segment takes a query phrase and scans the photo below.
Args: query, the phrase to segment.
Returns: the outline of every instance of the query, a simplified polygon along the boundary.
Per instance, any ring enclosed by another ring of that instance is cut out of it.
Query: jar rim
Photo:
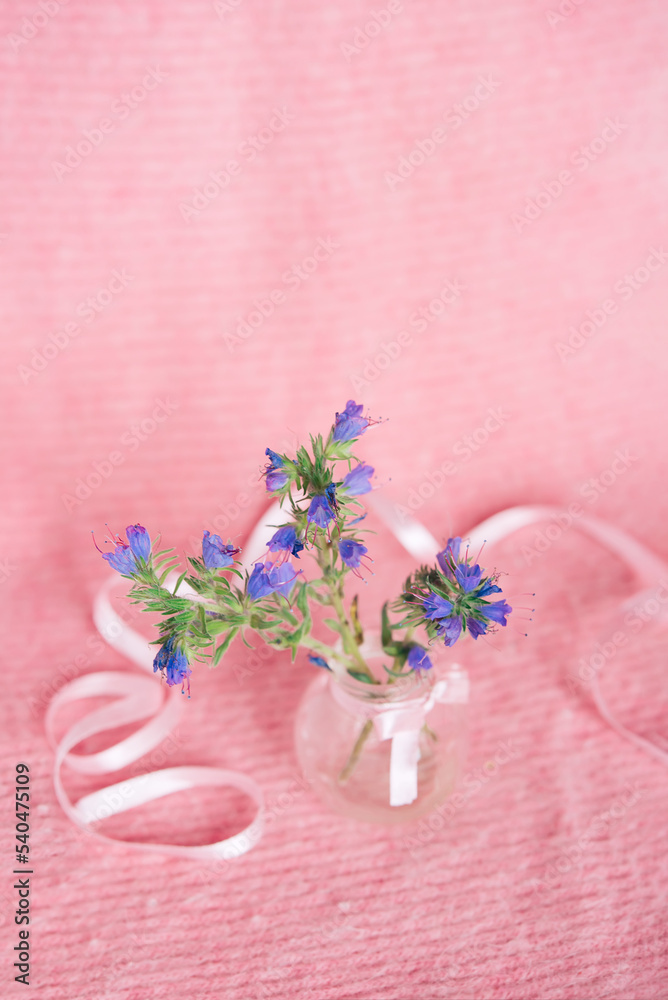
[[[432,689],[435,679],[423,672],[411,672],[390,682],[370,684],[359,680],[349,675],[342,677],[332,673],[329,677],[330,683],[336,685],[347,694],[361,701],[380,703],[386,703],[397,702],[426,696]]]

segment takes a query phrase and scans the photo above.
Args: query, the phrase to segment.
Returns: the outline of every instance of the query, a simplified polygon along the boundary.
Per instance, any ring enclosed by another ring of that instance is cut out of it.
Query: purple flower
[[[308,654],[308,659],[315,665],[331,671],[331,669],[326,661],[323,657],[316,655],[312,654]]]
[[[452,614],[453,608],[453,604],[438,594],[431,592],[428,597],[424,598],[423,603],[425,610],[425,617],[432,620],[444,618]]]
[[[365,464],[361,464],[346,475],[343,481],[342,488],[345,489],[349,496],[357,496],[365,494],[371,491],[370,477],[375,473],[373,467]]]
[[[339,543],[339,553],[344,564],[349,568],[355,570],[359,568],[363,556],[367,554],[368,550],[362,543],[352,539],[342,539]]]
[[[267,491],[273,492],[284,488],[288,482],[289,477],[285,471],[285,459],[267,447],[265,453],[269,458],[265,471]]]
[[[260,562],[255,564],[253,571],[248,581],[247,588],[248,595],[255,601],[271,594],[276,593],[288,598],[298,573],[287,563],[280,566],[269,561],[264,564]]]
[[[413,670],[427,670],[432,668],[432,663],[426,651],[420,646],[414,645],[410,650],[407,661],[409,667]]]
[[[311,501],[307,514],[307,522],[312,523],[321,528],[326,529],[335,516],[329,500],[326,495],[315,495]]]
[[[485,622],[480,621],[471,617],[467,617],[466,622],[469,631],[473,638],[476,639],[481,635],[485,634],[487,630],[487,626]]]
[[[336,442],[344,442],[352,440],[360,436],[370,424],[369,419],[362,416],[363,404],[357,405],[353,400],[349,400],[344,411],[335,415],[335,422],[332,434],[332,440]]]
[[[190,692],[190,683],[188,679],[192,672],[189,666],[185,653],[177,647],[174,637],[170,637],[162,646],[153,661],[153,672],[160,671],[165,678],[168,686],[187,682]]]
[[[465,563],[460,563],[456,565],[455,576],[457,581],[463,590],[467,593],[473,590],[479,585],[481,576],[481,569],[479,565],[469,565]]]
[[[440,618],[437,622],[437,631],[439,636],[443,638],[445,646],[452,646],[457,641],[461,634],[462,630],[462,623],[460,617],[454,617]]]
[[[207,569],[212,569],[225,568],[233,565],[234,557],[241,550],[232,545],[223,543],[221,538],[216,534],[212,534],[206,529],[203,534],[202,549],[203,560]]]
[[[122,575],[129,576],[134,574],[137,569],[137,564],[135,555],[129,545],[121,541],[116,544],[113,552],[106,553],[102,553],[102,557],[108,562],[111,567]]]
[[[287,555],[293,555],[299,559],[298,553],[303,550],[304,546],[297,536],[297,532],[293,526],[288,525],[282,527],[277,530],[268,543],[268,549],[273,552],[283,552]]]
[[[445,548],[437,554],[436,559],[444,575],[453,580],[453,573],[447,561],[458,562],[462,538],[458,537],[449,538]]]
[[[148,561],[151,551],[151,540],[147,529],[139,524],[126,527],[127,538],[131,549],[135,557]]]
[[[493,593],[501,593],[501,588],[496,585],[493,581],[493,578],[488,578],[482,587],[477,596],[478,597],[485,597]]]
[[[512,611],[512,609],[505,600],[502,600],[479,606],[479,614],[494,622],[503,626],[507,624],[506,618]]]

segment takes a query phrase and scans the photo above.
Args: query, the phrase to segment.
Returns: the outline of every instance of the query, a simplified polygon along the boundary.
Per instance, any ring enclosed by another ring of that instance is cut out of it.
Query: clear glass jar
[[[466,750],[466,705],[468,698],[468,675],[456,664],[446,665],[437,661],[433,669],[385,684],[366,684],[346,675],[342,678],[323,669],[309,686],[298,709],[295,726],[295,748],[305,778],[327,806],[350,817],[374,823],[395,824],[412,820],[431,812],[453,792],[464,765]]]

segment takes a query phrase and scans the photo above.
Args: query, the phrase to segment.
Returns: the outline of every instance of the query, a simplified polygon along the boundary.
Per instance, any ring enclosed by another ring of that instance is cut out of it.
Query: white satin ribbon
[[[390,755],[390,805],[394,807],[412,803],[418,797],[418,766],[421,754],[419,745],[420,733],[429,713],[437,703],[467,703],[469,694],[469,685],[467,673],[457,664],[451,664],[447,674],[434,683],[433,687],[420,696],[401,700],[378,703],[354,695],[345,690],[335,679],[331,677],[331,690],[336,702],[349,713],[372,721],[375,733],[380,741],[392,740]]]
[[[117,614],[110,601],[111,591],[125,581],[114,575],[103,587],[96,598],[93,617],[99,632],[109,644],[151,675],[147,676],[124,672],[98,672],[77,678],[65,686],[53,697],[46,712],[45,725],[48,738],[55,750],[54,783],[57,798],[68,817],[87,833],[107,842],[119,840],[100,833],[94,826],[101,820],[176,792],[204,786],[234,787],[255,801],[256,813],[250,824],[234,836],[209,844],[194,846],[121,840],[134,848],[194,858],[236,858],[250,849],[261,839],[264,823],[264,804],[262,790],[253,779],[243,774],[213,767],[187,766],[154,770],[93,792],[73,803],[64,788],[61,772],[63,764],[81,773],[99,775],[117,771],[135,762],[159,745],[173,729],[182,711],[184,699],[178,687],[166,688],[151,671],[156,649]],[[150,720],[131,735],[103,751],[86,755],[73,753],[73,748],[83,740],[148,716]],[[71,702],[111,695],[116,702],[91,712],[75,723],[57,741],[55,719],[62,707]]]
[[[252,848],[262,836],[264,821],[263,793],[252,777],[218,768],[193,766],[158,769],[88,794],[73,804],[64,788],[61,773],[64,764],[82,774],[99,775],[122,769],[157,747],[170,734],[182,710],[182,696],[176,687],[166,689],[151,672],[155,649],[117,614],[110,603],[110,591],[122,578],[114,576],[101,590],[94,607],[94,621],[104,640],[152,676],[123,672],[100,672],[79,677],[62,688],[51,700],[45,717],[46,732],[55,751],[54,784],[57,798],[66,814],[86,833],[108,842],[119,842],[98,832],[94,825],[103,819],[178,791],[204,786],[235,787],[249,796],[256,805],[256,816],[244,830],[224,840],[199,846],[123,841],[128,847],[194,858],[236,858]],[[394,713],[385,708],[374,716],[374,725],[381,739],[392,738],[391,805],[402,805],[414,800],[416,793],[419,730],[435,701],[465,701],[468,696],[468,682],[463,674],[454,686],[452,676],[445,679],[446,687],[436,687],[416,712],[406,706]],[[668,564],[621,530],[584,515],[573,523],[620,557],[637,574],[644,588],[668,577]],[[547,506],[525,506],[506,509],[481,523],[468,534],[472,546],[497,541],[526,526],[560,516],[559,508]],[[409,516],[400,519],[387,499],[374,495],[367,498],[398,539],[417,560],[431,560],[442,547],[424,526]],[[622,736],[667,765],[668,753],[656,744],[623,726],[615,717],[604,700],[596,673],[591,682],[592,695],[602,717]],[[144,718],[149,719],[136,732],[103,751],[86,755],[72,752],[83,739]],[[269,508],[252,533],[245,550],[243,564],[248,570],[265,550],[270,528],[284,519],[278,502]],[[102,696],[113,696],[116,702],[91,712],[72,725],[58,741],[55,723],[58,712],[69,703]]]

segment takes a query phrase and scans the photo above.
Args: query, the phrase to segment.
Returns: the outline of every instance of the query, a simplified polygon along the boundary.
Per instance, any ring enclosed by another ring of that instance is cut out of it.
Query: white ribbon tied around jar
[[[432,689],[420,697],[380,704],[362,702],[344,690],[335,682],[331,685],[335,700],[348,712],[372,721],[376,736],[381,741],[392,740],[390,754],[390,805],[396,807],[411,804],[418,797],[418,766],[421,755],[420,748],[420,734],[429,714],[436,703],[467,703],[469,695],[468,674],[457,664],[452,664],[444,677],[436,681]]]

